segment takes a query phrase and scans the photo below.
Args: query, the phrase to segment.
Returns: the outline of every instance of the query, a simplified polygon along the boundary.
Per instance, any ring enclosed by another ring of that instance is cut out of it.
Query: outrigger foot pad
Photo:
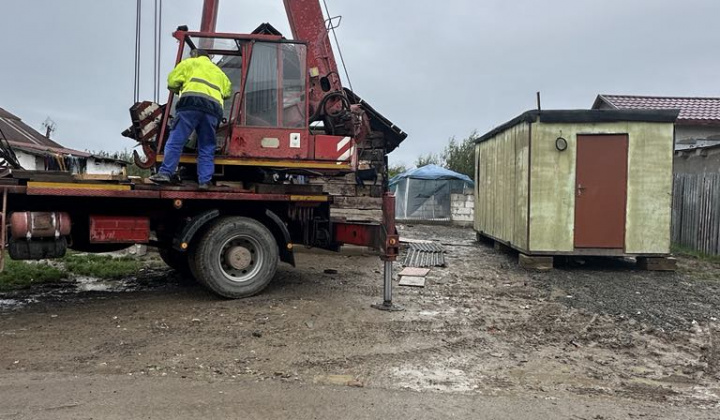
[[[391,302],[384,302],[380,304],[375,304],[371,305],[372,308],[383,311],[394,312],[404,311],[405,309],[404,307],[399,305],[395,305]]]

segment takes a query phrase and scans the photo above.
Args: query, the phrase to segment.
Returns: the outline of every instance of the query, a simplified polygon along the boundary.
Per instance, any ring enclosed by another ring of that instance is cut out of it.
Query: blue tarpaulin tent
[[[400,220],[424,220],[449,221],[451,213],[451,194],[472,191],[474,187],[474,181],[467,176],[433,164],[409,170],[390,179],[389,184],[390,190],[396,194],[396,218]]]

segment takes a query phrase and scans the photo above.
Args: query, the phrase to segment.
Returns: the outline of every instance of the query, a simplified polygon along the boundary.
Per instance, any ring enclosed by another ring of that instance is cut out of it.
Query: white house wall
[[[26,170],[44,170],[44,160],[36,155],[30,154],[19,150],[15,150],[15,153],[21,166]]]
[[[108,161],[101,161],[91,158],[87,160],[86,170],[86,174],[91,175],[117,175],[121,174],[123,170],[123,166],[117,163]]]

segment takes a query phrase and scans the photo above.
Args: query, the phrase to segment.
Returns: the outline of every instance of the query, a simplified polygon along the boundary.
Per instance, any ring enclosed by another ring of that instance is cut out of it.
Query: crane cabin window
[[[278,53],[277,48],[278,44],[258,42],[253,45],[247,78],[245,94],[245,109],[247,125],[251,126],[274,127],[278,126],[278,62]]]
[[[302,128],[307,126],[306,107],[306,46],[302,44],[257,42],[253,46],[247,77],[244,107],[246,126],[268,127]]]
[[[282,58],[282,94],[283,100],[282,127],[289,128],[303,128],[307,126],[306,105],[306,46],[301,44],[281,44]]]
[[[231,83],[232,94],[230,98],[223,101],[223,118],[216,133],[217,141],[219,147],[223,145],[229,133],[229,123],[235,117],[230,115],[236,98],[236,93],[240,91],[242,87],[243,55],[243,49],[248,41],[229,38],[221,38],[190,36],[186,36],[180,47],[182,48],[181,61],[189,57],[192,50],[199,48],[206,50],[210,56],[211,61],[217,65],[227,76]],[[173,94],[170,99],[170,116],[169,123],[171,129],[176,113],[176,104],[179,98],[178,94]],[[193,151],[196,147],[196,133],[192,133],[186,147]]]
[[[230,114],[233,103],[232,99],[236,93],[240,91],[241,87],[242,69],[242,53],[245,42],[237,39],[188,36],[186,44],[191,49],[200,48],[205,50],[209,53],[211,61],[217,65],[227,76],[231,82],[232,88],[232,94],[230,99],[224,101],[223,108],[224,108],[223,119],[230,120]],[[183,56],[189,55],[189,51],[183,53]]]
[[[232,99],[236,93],[240,91],[241,87],[242,69],[242,50],[243,42],[232,39],[206,38],[192,37],[188,36],[183,44],[182,49],[181,61],[191,56],[190,52],[197,48],[203,48],[210,54],[210,58],[227,76],[231,82],[232,90],[231,98],[224,101],[223,106],[223,118],[230,121],[230,114],[232,106]],[[175,104],[179,95],[173,95],[171,106],[171,115],[175,116]]]

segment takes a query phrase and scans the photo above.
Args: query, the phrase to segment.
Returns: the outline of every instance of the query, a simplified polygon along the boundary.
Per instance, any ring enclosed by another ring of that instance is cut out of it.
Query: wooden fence
[[[674,174],[672,224],[672,240],[674,244],[678,244],[709,255],[720,255],[720,174]]]

